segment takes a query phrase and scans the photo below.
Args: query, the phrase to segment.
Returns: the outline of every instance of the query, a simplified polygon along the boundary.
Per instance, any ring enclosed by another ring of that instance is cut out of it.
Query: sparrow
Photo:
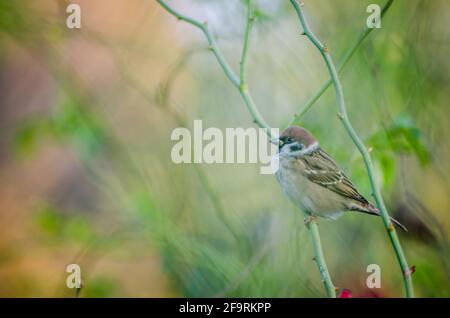
[[[296,126],[291,126],[284,131],[276,141],[278,145],[278,169],[275,174],[278,181],[284,193],[310,217],[319,217],[335,219],[346,211],[353,211],[380,216],[380,211],[363,196],[359,192],[348,177],[330,156],[320,147],[319,143],[307,129]],[[406,227],[391,217],[391,221],[401,228],[406,231]]]

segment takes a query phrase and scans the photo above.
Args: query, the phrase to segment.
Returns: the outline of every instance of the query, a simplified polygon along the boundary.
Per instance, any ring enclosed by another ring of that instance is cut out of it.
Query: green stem
[[[244,36],[243,46],[242,51],[240,63],[240,84],[241,86],[245,86],[247,81],[246,70],[248,51],[249,39],[252,28],[253,27],[254,17],[252,14],[251,5],[251,0],[247,0],[247,7],[248,5],[247,14],[247,20]]]
[[[178,19],[186,22],[198,28],[203,32],[207,39],[209,45],[209,49],[212,51],[219,63],[222,69],[235,87],[239,88],[239,79],[234,73],[231,68],[226,61],[223,55],[219,49],[213,36],[209,30],[207,22],[203,23],[191,18],[181,14],[173,9],[162,0],[157,0],[158,3],[167,11]]]
[[[348,117],[341,83],[335,66],[327,49],[312,32],[308,24],[305,19],[302,7],[294,0],[290,0],[299,18],[305,34],[321,53],[331,77],[335,90],[339,111],[338,115],[349,135],[361,154],[363,158],[369,178],[375,201],[381,213],[381,216],[396,254],[402,273],[407,298],[414,297],[411,275],[411,271],[409,267],[404,253],[400,243],[395,229],[392,223],[389,215],[376,182],[373,165],[369,153],[361,140],[355,131]]]
[[[325,287],[327,294],[328,298],[336,298],[336,289],[331,279],[325,260],[322,250],[321,242],[319,232],[317,221],[315,218],[311,218],[311,219],[307,225],[310,231],[315,256],[314,259],[316,261],[320,274],[321,279]]]
[[[208,27],[207,23],[202,23],[179,13],[168,5],[162,0],[156,0],[164,9],[177,18],[190,24],[200,29],[206,37],[209,45],[209,49],[213,52],[222,69],[227,77],[231,82],[239,91],[247,108],[251,115],[255,124],[262,128],[264,128],[269,137],[272,137],[270,128],[261,115],[258,110],[248,89],[246,84],[235,74],[225,59],[214,38]],[[245,69],[246,58],[248,49],[248,44],[249,36],[253,19],[251,15],[250,1],[248,1],[248,9],[249,11],[248,16],[252,18],[247,19],[247,25],[244,40],[244,46],[242,54],[241,66],[241,70]],[[243,75],[245,76],[245,70]]]
[[[288,126],[290,126],[301,119],[312,107],[315,103],[324,93],[331,85],[333,82],[331,78],[328,78],[328,80],[324,82],[314,95],[308,99],[306,103],[302,106],[300,111],[291,119]],[[337,72],[340,73],[357,50],[366,37],[371,33],[373,29],[366,26],[364,30],[360,33],[354,44],[348,49],[341,60],[337,66]],[[393,0],[388,0],[381,10],[381,18],[383,17],[393,2]]]
[[[272,137],[270,127],[265,121],[259,113],[259,112],[248,89],[246,73],[249,40],[254,20],[254,17],[252,13],[251,0],[247,0],[247,14],[246,25],[243,42],[243,46],[241,55],[240,66],[240,81],[239,90],[242,97],[254,121],[259,127],[264,128],[270,139]]]
[[[269,137],[272,137],[270,128],[259,113],[246,84],[246,69],[248,50],[249,39],[254,18],[253,19],[251,8],[251,0],[247,0],[247,23],[244,35],[243,46],[240,64],[240,76],[238,80],[231,69],[226,62],[217,46],[213,37],[207,28],[207,24],[203,24],[197,21],[180,14],[171,8],[161,0],[157,0],[167,11],[179,19],[191,24],[201,29],[206,36],[211,49],[214,53],[228,78],[238,89],[255,123],[259,126],[265,129]],[[317,225],[314,221],[309,227],[310,231],[317,264],[328,295],[335,298],[335,290],[330,278],[323,254]]]
[[[243,46],[240,64],[240,76],[239,80],[228,65],[216,44],[215,40],[209,31],[206,25],[180,14],[171,8],[161,0],[157,0],[167,11],[179,19],[191,24],[201,29],[206,36],[211,49],[214,53],[226,75],[230,80],[238,89],[255,123],[259,126],[265,129],[269,137],[272,137],[270,128],[259,113],[249,92],[246,82],[246,69],[249,39],[254,19],[251,9],[251,0],[247,0],[247,23],[244,35]],[[308,228],[310,229],[316,261],[323,281],[329,297],[335,297],[335,290],[330,277],[323,255],[317,223],[313,222]]]

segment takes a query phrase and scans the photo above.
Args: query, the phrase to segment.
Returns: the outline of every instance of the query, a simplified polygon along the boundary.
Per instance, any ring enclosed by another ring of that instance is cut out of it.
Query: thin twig
[[[173,9],[162,0],[157,0],[158,3],[167,11],[178,19],[190,24],[198,28],[203,32],[207,39],[209,45],[209,49],[212,51],[219,63],[222,69],[235,87],[239,88],[239,80],[225,59],[222,53],[218,47],[216,42],[212,34],[209,30],[207,22],[202,23],[196,20],[181,14]]]
[[[272,137],[270,127],[265,121],[259,112],[247,87],[247,85],[242,85],[242,84],[239,78],[233,71],[227,62],[218,46],[214,37],[210,31],[206,22],[202,23],[196,20],[181,14],[168,5],[162,0],[157,0],[158,3],[166,10],[180,20],[184,21],[200,29],[206,37],[209,45],[209,49],[213,52],[222,69],[227,77],[231,82],[239,91],[245,103],[247,108],[251,115],[255,124],[262,128],[264,128],[269,137]],[[250,32],[246,32],[245,39],[243,57],[247,55],[248,36]],[[242,68],[245,68],[245,59],[243,64]],[[250,31],[251,27],[248,27],[248,31]]]
[[[323,253],[322,249],[320,236],[317,222],[316,218],[312,218],[308,221],[307,226],[310,232],[313,244],[314,254],[315,255],[314,259],[317,264],[320,274],[321,279],[323,283],[329,298],[336,298],[336,289],[331,279],[327,266]]]
[[[248,53],[249,37],[253,26],[254,18],[251,7],[251,0],[247,0],[248,9],[247,12],[247,20],[244,36],[243,46],[242,51],[240,63],[240,86],[246,86],[247,80],[246,72],[247,60]]]
[[[355,131],[348,117],[341,83],[335,66],[327,49],[312,32],[305,18],[302,7],[294,0],[290,0],[298,16],[304,32],[308,38],[320,52],[323,57],[332,80],[335,90],[337,102],[339,110],[338,116],[342,122],[347,132],[363,157],[375,201],[381,213],[381,216],[396,254],[402,273],[406,295],[408,297],[414,297],[411,275],[411,271],[409,267],[395,229],[390,219],[389,213],[386,208],[379,189],[375,179],[374,168],[369,153],[361,140]]]
[[[290,126],[301,119],[312,107],[315,103],[325,92],[329,88],[333,82],[330,76],[321,86],[314,95],[309,98],[306,103],[302,106],[300,111],[294,115],[294,116],[290,121],[288,126]],[[371,33],[373,29],[366,26],[362,32],[359,35],[355,42],[346,52],[343,57],[339,62],[337,66],[337,72],[340,73],[357,50],[366,37]],[[381,10],[381,19],[390,7],[394,0],[388,0]]]

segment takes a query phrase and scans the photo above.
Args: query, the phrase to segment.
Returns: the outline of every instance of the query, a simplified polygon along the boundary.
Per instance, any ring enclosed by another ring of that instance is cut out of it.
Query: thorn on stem
[[[369,154],[370,153],[373,151],[373,147],[369,147],[367,150]]]
[[[403,273],[405,277],[407,277],[411,275],[416,272],[416,268],[414,264],[410,269],[405,270],[404,273]]]
[[[392,222],[390,222],[388,227],[388,231],[391,232],[395,230],[394,226]]]
[[[328,49],[326,45],[325,44],[322,48],[323,52],[328,53]]]
[[[208,48],[208,50],[213,51],[214,49],[212,45],[209,45]]]
[[[304,220],[304,224],[309,228],[311,223],[314,221],[318,224],[317,219],[314,215],[308,215]]]
[[[208,26],[208,21],[206,20],[202,23],[206,26]]]
[[[338,112],[337,115],[339,118],[339,119],[343,120],[344,119],[344,115],[343,117],[342,113]]]

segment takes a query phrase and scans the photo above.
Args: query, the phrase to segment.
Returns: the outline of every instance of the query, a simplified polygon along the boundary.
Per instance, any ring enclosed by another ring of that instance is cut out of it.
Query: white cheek
[[[290,147],[287,145],[284,146],[280,149],[278,153],[279,153],[280,156],[286,155],[290,153]]]

